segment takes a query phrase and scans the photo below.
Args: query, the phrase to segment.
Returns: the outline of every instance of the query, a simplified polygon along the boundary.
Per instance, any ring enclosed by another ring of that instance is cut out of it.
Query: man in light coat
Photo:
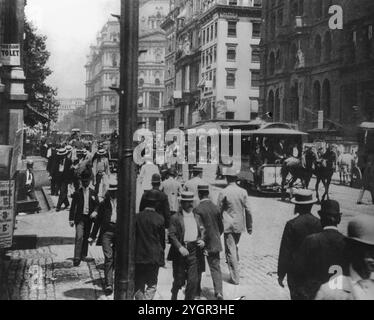
[[[241,188],[237,184],[237,173],[231,169],[226,169],[223,173],[227,180],[228,185],[220,194],[218,198],[218,206],[223,217],[224,231],[224,238],[226,258],[232,283],[239,286],[240,277],[239,270],[239,258],[238,245],[242,233],[246,230],[248,234],[252,234],[252,216],[247,191]]]
[[[186,182],[184,186],[184,190],[188,192],[192,192],[194,195],[194,201],[193,205],[195,209],[198,205],[199,205],[200,201],[198,193],[198,186],[201,185],[207,185],[207,181],[206,183],[202,178],[203,173],[203,169],[200,167],[194,167],[193,170],[193,178]]]
[[[169,168],[168,176],[166,180],[162,182],[160,190],[164,192],[167,196],[168,198],[170,211],[170,215],[172,215],[178,212],[179,210],[179,203],[178,198],[182,191],[182,187],[180,183],[176,180],[177,173],[175,169],[171,168],[170,170]]]

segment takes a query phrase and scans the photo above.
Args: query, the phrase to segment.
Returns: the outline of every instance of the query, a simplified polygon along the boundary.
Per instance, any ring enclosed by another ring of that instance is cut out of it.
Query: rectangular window
[[[226,112],[226,120],[235,120],[235,112]]]
[[[235,61],[236,59],[236,47],[228,47],[227,50],[227,61]]]
[[[258,88],[260,85],[260,71],[258,70],[251,70],[251,87],[254,88]]]
[[[149,104],[150,109],[159,109],[160,105],[160,93],[158,92],[150,92],[149,94],[150,102],[150,106]]]
[[[206,34],[205,30],[203,30],[202,37],[202,42],[203,46],[205,43],[205,34]]]
[[[237,0],[229,0],[229,5],[237,5],[237,3],[238,5]]]
[[[210,31],[209,26],[206,30],[207,36],[207,43],[211,42],[210,41]]]
[[[235,88],[236,80],[236,71],[232,70],[227,70],[226,83],[226,87],[229,88]]]
[[[228,37],[236,37],[237,35],[237,22],[235,21],[228,21]]]
[[[256,22],[253,23],[253,28],[252,37],[255,38],[260,38],[261,34],[261,24]]]
[[[216,62],[217,54],[217,46],[214,46],[213,51],[213,62],[215,63]]]
[[[215,38],[217,38],[218,32],[218,24],[216,21],[215,26]]]
[[[252,46],[252,49],[251,62],[260,62],[260,50],[259,46]]]
[[[214,70],[213,73],[213,89],[217,88],[216,87],[216,70]]]

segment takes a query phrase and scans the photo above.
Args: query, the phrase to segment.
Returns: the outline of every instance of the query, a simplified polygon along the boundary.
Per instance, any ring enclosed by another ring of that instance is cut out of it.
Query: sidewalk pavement
[[[79,267],[73,267],[73,260],[75,229],[70,227],[68,223],[68,210],[57,213],[53,210],[42,214],[17,217],[18,222],[15,234],[15,244],[13,250],[8,251],[4,271],[0,276],[0,300],[112,300],[113,296],[104,296],[104,272],[103,267],[104,259],[101,247],[90,246],[87,261],[82,262]],[[273,276],[276,269],[276,257],[271,256],[265,257],[260,256],[249,259],[243,255],[242,284],[237,287],[228,283],[228,270],[222,253],[221,260],[224,283],[224,295],[226,300],[230,300],[244,296],[248,299],[288,299],[287,291],[276,286],[276,280]],[[158,287],[155,300],[169,300],[171,296],[172,274],[171,262],[167,262],[165,268],[160,268]],[[208,265],[207,272],[203,274],[202,285],[203,295],[202,299],[214,300],[213,286]],[[243,243],[247,242],[249,236],[243,236]],[[184,295],[181,291],[178,299],[183,299]],[[243,246],[240,251],[247,249]],[[54,196],[54,201],[58,200]]]

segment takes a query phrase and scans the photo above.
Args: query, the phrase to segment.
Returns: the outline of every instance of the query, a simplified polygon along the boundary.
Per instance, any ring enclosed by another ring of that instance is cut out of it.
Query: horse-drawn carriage
[[[359,144],[357,165],[352,169],[351,178],[351,186],[355,188],[362,188],[362,183],[363,173],[365,169],[369,156],[374,156],[374,122],[364,122],[359,126],[358,141]]]

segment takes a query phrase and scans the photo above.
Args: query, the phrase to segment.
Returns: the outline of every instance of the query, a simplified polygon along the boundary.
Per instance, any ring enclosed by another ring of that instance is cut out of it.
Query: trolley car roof
[[[368,129],[372,130],[370,129],[374,130],[374,122],[363,122],[360,126],[360,128],[364,129]]]
[[[308,135],[308,134],[303,132],[291,129],[277,128],[266,128],[264,129],[260,129],[252,131],[247,131],[243,132],[246,133],[254,135],[280,135],[284,136],[291,135],[295,136],[298,135]]]

